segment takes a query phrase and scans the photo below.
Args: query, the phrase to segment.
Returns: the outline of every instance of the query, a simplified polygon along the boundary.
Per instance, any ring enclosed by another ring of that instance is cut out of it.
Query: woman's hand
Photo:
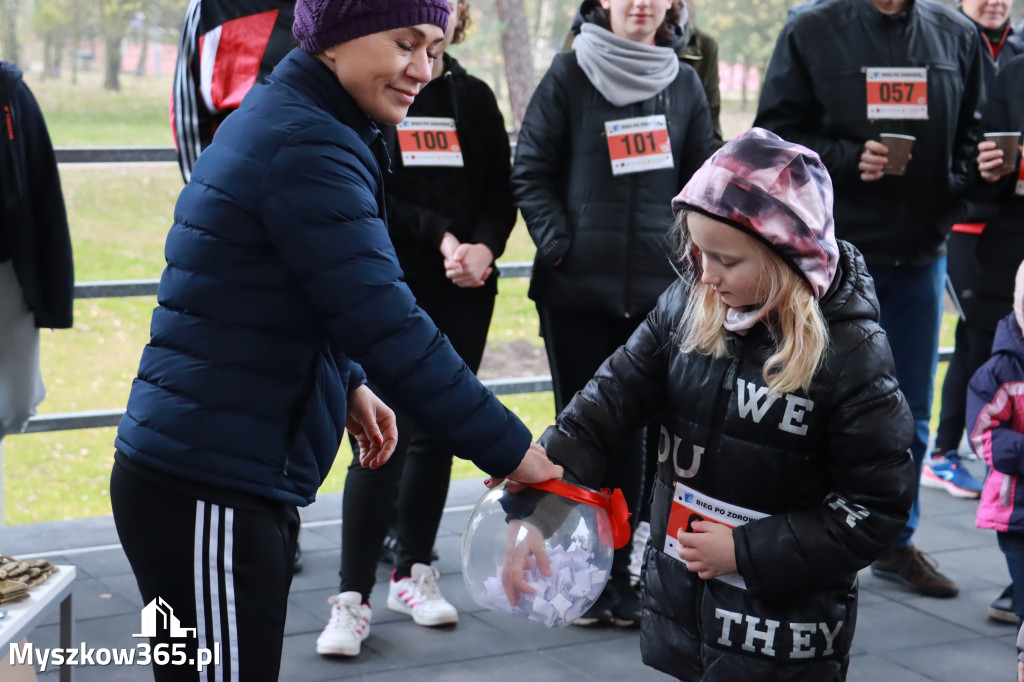
[[[553,479],[561,479],[565,473],[562,466],[554,464],[549,460],[543,447],[536,443],[531,443],[518,467],[507,476],[508,481],[523,484],[538,483]],[[506,480],[505,478],[491,477],[483,481],[488,488],[496,488]],[[510,491],[515,492],[522,489],[522,486],[510,486]]]
[[[988,182],[993,183],[997,182],[1003,177],[1013,172],[1012,170],[1003,170],[1001,167],[1003,162],[1004,154],[1002,150],[997,148],[995,141],[983,141],[978,144],[978,148],[979,152],[977,162],[980,176]]]
[[[361,385],[349,394],[346,427],[351,435],[356,439],[359,447],[359,461],[362,466],[375,469],[387,462],[396,447],[398,434],[395,416],[392,410],[385,404],[365,385]]]
[[[483,285],[492,272],[493,254],[489,247],[481,243],[461,243],[454,251],[451,257],[445,259],[446,276],[459,287],[468,288],[478,287]]]
[[[680,557],[685,560],[687,570],[697,573],[700,578],[706,580],[722,575],[736,572],[735,547],[731,529],[719,523],[707,521],[697,521],[692,524],[693,532],[688,533],[681,530],[677,533],[678,546],[677,551]]]
[[[535,594],[535,589],[526,582],[525,574],[529,566],[529,556],[535,556],[538,569],[544,576],[551,576],[552,574],[542,535],[533,525],[517,519],[509,522],[507,537],[505,561],[502,566],[501,579],[503,588],[508,599],[512,606],[516,606],[522,593]]]

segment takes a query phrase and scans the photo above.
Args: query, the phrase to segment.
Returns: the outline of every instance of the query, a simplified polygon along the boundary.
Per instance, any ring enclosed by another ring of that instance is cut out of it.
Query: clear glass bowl
[[[477,603],[491,610],[512,614],[549,627],[565,626],[580,616],[598,599],[608,579],[613,557],[614,534],[606,506],[610,497],[606,491],[599,492],[555,480],[559,491],[600,504],[589,503],[532,487],[512,494],[503,487],[488,491],[475,506],[462,536],[462,571],[467,590]],[[506,554],[511,546],[514,555],[504,581],[520,567],[524,581],[535,593],[519,592],[516,605],[511,602],[503,584]],[[529,556],[525,548],[532,542],[537,549],[542,541],[550,571],[539,568],[537,555]]]

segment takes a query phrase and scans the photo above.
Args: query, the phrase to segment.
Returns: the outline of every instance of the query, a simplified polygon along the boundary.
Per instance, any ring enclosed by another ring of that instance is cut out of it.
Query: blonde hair
[[[828,328],[810,285],[763,242],[747,235],[762,255],[765,267],[762,276],[764,320],[775,342],[774,353],[765,361],[763,377],[770,391],[781,393],[807,390],[823,360],[829,343]],[[720,358],[728,355],[725,330],[723,326],[728,308],[708,285],[701,282],[702,265],[693,255],[694,245],[686,224],[686,212],[682,211],[677,218],[675,227],[680,231],[682,258],[689,266],[685,275],[690,291],[679,327],[680,350],[685,353],[694,352]]]

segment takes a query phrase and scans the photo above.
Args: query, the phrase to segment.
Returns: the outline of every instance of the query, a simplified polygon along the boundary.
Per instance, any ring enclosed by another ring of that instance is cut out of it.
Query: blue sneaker
[[[963,465],[960,457],[955,450],[933,455],[924,464],[920,480],[921,486],[931,488],[944,489],[954,497],[972,499],[979,499],[984,483],[975,478]]]

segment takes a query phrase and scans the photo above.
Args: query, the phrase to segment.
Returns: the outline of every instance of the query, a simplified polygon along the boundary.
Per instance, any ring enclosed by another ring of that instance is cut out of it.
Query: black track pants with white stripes
[[[110,492],[114,518],[120,541],[133,569],[145,605],[157,600],[160,615],[156,636],[149,639],[154,652],[160,649],[185,665],[153,665],[155,681],[247,682],[278,679],[292,566],[299,525],[299,514],[294,506],[256,500],[250,505],[223,506],[184,496],[116,464],[112,470]],[[200,673],[186,661],[197,661],[198,648],[219,654],[219,665],[212,664]],[[176,617],[179,637],[171,637]]]

